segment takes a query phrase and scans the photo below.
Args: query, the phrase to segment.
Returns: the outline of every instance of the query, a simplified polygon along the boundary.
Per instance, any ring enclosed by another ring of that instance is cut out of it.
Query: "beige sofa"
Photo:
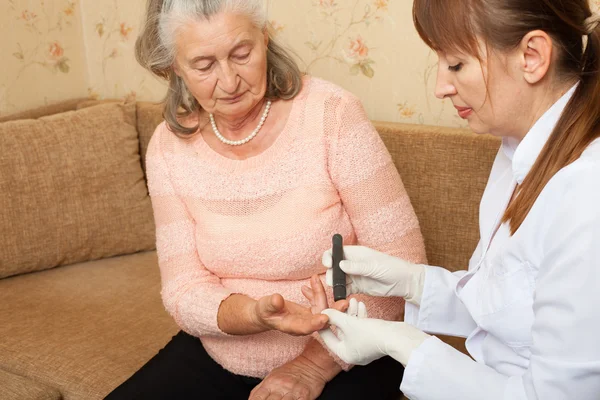
[[[144,154],[154,128],[161,120],[160,106],[147,103],[125,104],[74,100],[69,102],[0,119],[0,344],[0,400],[50,399],[101,399],[134,372],[158,351],[178,329],[164,310],[159,294],[160,280],[154,248],[154,224],[144,176]],[[430,263],[453,269],[464,268],[477,240],[477,207],[499,142],[495,138],[474,135],[464,130],[425,126],[375,122],[376,126],[394,158],[420,220]],[[450,340],[460,349],[462,340]]]

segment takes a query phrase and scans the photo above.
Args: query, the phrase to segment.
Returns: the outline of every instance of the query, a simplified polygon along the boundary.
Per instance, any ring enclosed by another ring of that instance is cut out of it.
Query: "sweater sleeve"
[[[358,99],[351,94],[329,100],[332,104],[325,106],[335,108],[335,127],[331,127],[331,132],[337,132],[330,138],[329,169],[331,178],[339,193],[343,206],[351,221],[359,244],[393,255],[414,263],[425,263],[426,259],[424,243],[417,218],[401,179],[390,155],[379,135],[371,123]],[[404,300],[400,298],[376,298],[361,295],[359,299],[366,303],[370,317],[391,320],[398,320],[402,318],[404,310]]]
[[[221,302],[232,294],[221,284],[220,279],[205,268],[198,256],[195,235],[195,223],[173,184],[169,173],[168,158],[177,155],[163,151],[163,142],[171,134],[163,122],[157,129],[150,142],[146,157],[148,185],[153,207],[156,226],[156,241],[162,287],[161,294],[166,309],[181,329],[194,336],[219,336],[228,335],[219,329],[217,322],[217,315]]]

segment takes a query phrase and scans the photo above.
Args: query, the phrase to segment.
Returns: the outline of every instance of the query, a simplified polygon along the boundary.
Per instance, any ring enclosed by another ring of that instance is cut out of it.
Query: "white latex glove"
[[[349,306],[346,312],[346,315],[363,319],[368,317],[366,305],[362,302],[357,301],[356,298],[351,298],[349,302]]]
[[[366,318],[350,315],[349,309],[346,314],[333,309],[326,309],[322,313],[328,315],[330,324],[336,326],[337,337],[330,329],[319,331],[319,335],[330,350],[346,363],[358,365],[365,365],[386,355],[390,356],[405,366],[407,365],[412,351],[418,347],[430,336],[416,328],[403,322],[387,321],[383,320]]]
[[[344,246],[344,260],[340,262],[340,268],[346,273],[347,285],[347,295],[361,293],[373,296],[386,297],[392,296],[403,297],[407,301],[418,306],[421,300],[425,276],[425,266],[414,264],[363,246]],[[329,286],[333,286],[332,279],[332,250],[330,249],[323,254],[322,263],[328,269],[326,273],[326,282]]]

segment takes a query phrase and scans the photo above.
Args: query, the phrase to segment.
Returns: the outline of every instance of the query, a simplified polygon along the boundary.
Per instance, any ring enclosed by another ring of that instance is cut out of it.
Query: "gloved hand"
[[[418,306],[421,300],[425,276],[425,266],[414,264],[392,256],[379,252],[363,246],[344,246],[344,260],[340,262],[340,268],[346,273],[347,283],[347,294],[354,294],[361,293],[374,296],[386,297],[391,296],[402,297],[407,301]],[[332,250],[328,249],[323,255],[322,264],[328,268],[326,275],[326,283],[332,287]]]
[[[357,301],[354,297],[349,300],[349,306],[346,311],[346,315],[363,319],[365,319],[368,317],[366,305],[362,302]],[[340,311],[335,309],[334,309],[336,311]]]
[[[365,309],[357,312],[357,316],[353,316],[350,309],[345,313],[332,309],[326,309],[322,313],[328,315],[330,324],[336,326],[337,337],[330,329],[319,331],[320,336],[329,349],[345,362],[349,364],[365,365],[386,355],[390,356],[406,366],[413,350],[420,346],[430,336],[416,328],[403,322],[388,321],[376,319],[362,318],[361,315],[366,315],[366,308],[362,302],[358,305],[357,310]]]

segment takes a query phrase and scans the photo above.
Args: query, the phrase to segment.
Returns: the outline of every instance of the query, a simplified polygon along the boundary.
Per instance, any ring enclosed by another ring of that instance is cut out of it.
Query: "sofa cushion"
[[[156,128],[164,119],[162,115],[164,106],[162,103],[142,102],[137,102],[137,129],[139,137],[140,147],[140,152],[142,168],[145,174],[145,157],[149,142]],[[120,100],[111,99],[99,100],[88,99],[82,101],[77,104],[76,108],[79,109],[85,108],[108,102],[120,102]]]
[[[146,252],[62,267],[0,280],[0,366],[18,374],[59,389],[65,400],[88,400],[101,399],[130,376],[163,347],[179,329],[164,309],[160,296],[160,276],[155,252]]]
[[[154,249],[155,238],[151,204],[140,163],[139,144],[136,128],[136,104],[132,103],[126,105],[111,103],[33,120],[10,121],[0,124],[0,223],[3,231],[0,237],[0,277],[39,270],[77,262]]]
[[[418,218],[425,241],[428,260],[429,264],[444,267],[453,271],[466,268],[479,239],[478,218],[479,203],[487,182],[492,165],[500,145],[500,139],[486,135],[477,135],[466,129],[460,129],[396,123],[376,122],[375,126],[393,157],[396,166],[399,171]]]
[[[0,399],[5,400],[61,400],[62,398],[59,391],[46,385],[21,376],[16,375],[0,369]]]

